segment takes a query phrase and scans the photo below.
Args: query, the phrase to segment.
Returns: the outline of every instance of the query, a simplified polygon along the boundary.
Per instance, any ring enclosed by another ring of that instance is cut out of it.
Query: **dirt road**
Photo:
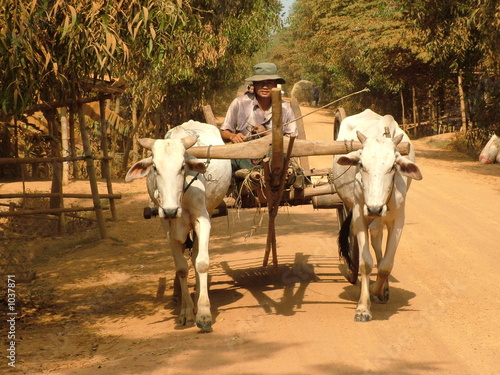
[[[119,221],[108,223],[109,239],[99,241],[95,230],[68,238],[30,242],[28,247],[39,254],[34,266],[39,277],[30,285],[19,285],[37,304],[20,323],[16,371],[29,374],[212,374],[498,374],[500,294],[497,287],[498,277],[500,225],[500,165],[482,165],[459,154],[438,147],[444,137],[414,141],[424,179],[412,183],[407,203],[407,220],[394,267],[389,304],[373,304],[373,322],[356,324],[353,320],[359,288],[346,282],[338,271],[336,213],[332,210],[313,210],[311,205],[282,208],[277,218],[278,252],[282,271],[278,278],[261,266],[265,246],[267,217],[252,209],[231,211],[229,217],[214,218],[211,245],[211,300],[215,321],[213,333],[200,334],[196,328],[177,330],[175,326],[176,307],[171,300],[171,281],[164,298],[155,299],[159,277],[166,276],[170,282],[173,272],[172,260],[158,221],[142,219],[142,208],[147,200],[144,181],[115,184],[115,190],[124,194],[119,206]],[[332,139],[332,112],[321,111],[304,119],[308,139]],[[332,157],[311,158],[312,167],[329,167]],[[68,193],[88,188],[80,184],[71,184]],[[0,368],[8,368],[4,358]]]

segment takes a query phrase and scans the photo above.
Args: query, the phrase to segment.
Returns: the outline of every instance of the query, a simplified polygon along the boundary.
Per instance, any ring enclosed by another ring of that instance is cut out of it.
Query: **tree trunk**
[[[101,141],[101,152],[103,159],[101,162],[101,170],[102,176],[106,181],[108,194],[113,195],[113,189],[111,179],[111,164],[109,159],[107,159],[108,155],[107,122],[105,114],[106,105],[105,100],[102,96],[99,100],[100,108],[100,119]],[[117,219],[115,203],[114,199],[110,198],[110,208],[113,221]]]
[[[463,87],[463,72],[459,70],[458,79],[458,88],[460,105],[461,113],[461,122],[462,120],[461,132],[465,132],[467,129],[467,118],[465,100],[464,92]]]
[[[96,218],[101,236],[103,239],[107,237],[105,220],[100,202],[99,192],[95,170],[94,161],[92,155],[92,151],[89,137],[86,126],[84,112],[83,114],[82,104],[78,104],[78,111],[80,130],[84,152],[85,153],[87,170],[93,201],[94,210],[96,214]]]
[[[403,129],[406,133],[406,129],[405,112],[405,108],[404,101],[403,90],[400,91],[400,96],[402,111],[402,121]]]
[[[419,126],[420,128],[420,119],[418,115],[417,101],[416,98],[416,91],[415,86],[412,86],[412,99],[413,117],[413,121],[418,130]]]
[[[147,96],[145,100],[144,108],[140,116],[129,135],[124,152],[122,164],[122,172],[125,174],[128,165],[128,161],[131,148],[132,148],[135,136],[137,133],[151,105],[151,97]]]
[[[64,208],[63,199],[62,164],[62,162],[54,161],[52,164],[53,173],[52,178],[51,193],[55,195],[50,197],[50,208]],[[51,139],[50,143],[51,147],[51,156],[56,157],[61,157],[61,149],[58,141],[59,137],[56,119],[57,110],[53,110],[51,109],[43,112],[48,124],[49,132]],[[59,219],[58,230],[59,234],[65,234],[66,222],[64,213],[59,213]]]
[[[431,89],[430,91],[429,89],[428,96],[429,116],[429,121],[436,130],[436,134],[440,133],[439,125],[436,120],[434,102]]]
[[[76,151],[75,128],[75,117],[76,107],[74,106],[70,108],[69,120],[69,124],[70,146],[70,155],[74,157],[76,156]],[[78,179],[79,177],[78,162],[79,161],[75,160],[72,162],[73,166],[73,177],[74,179]]]
[[[67,107],[61,107],[60,117],[61,121],[61,128],[62,150],[62,157],[66,157],[70,156],[69,145],[69,137],[68,124]],[[62,184],[67,185],[69,181],[69,162],[62,162]]]

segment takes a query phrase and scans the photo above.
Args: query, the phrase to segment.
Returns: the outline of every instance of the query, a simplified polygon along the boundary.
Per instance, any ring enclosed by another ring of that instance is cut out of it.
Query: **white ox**
[[[207,283],[209,264],[209,239],[211,227],[210,216],[226,194],[231,181],[231,165],[229,160],[210,160],[207,167],[206,160],[193,158],[186,150],[193,146],[224,145],[219,131],[215,126],[197,122],[191,120],[170,130],[164,139],[138,139],[141,145],[151,151],[151,156],[136,163],[131,167],[126,176],[126,182],[147,176],[147,186],[149,195],[158,209],[162,227],[167,235],[175,263],[176,273],[180,281],[182,296],[182,302],[178,325],[189,326],[194,324],[196,311],[196,325],[204,331],[211,331],[212,319]],[[184,243],[191,229],[195,232],[193,251],[193,263],[195,267],[197,283],[196,291],[197,299],[197,309],[195,310],[187,284],[188,264],[184,254]]]
[[[494,134],[487,143],[481,152],[479,156],[479,160],[481,164],[490,164],[496,162],[500,163],[500,137]]]
[[[370,309],[370,294],[376,297],[382,302],[387,302],[389,295],[388,279],[393,267],[396,250],[399,243],[405,220],[405,201],[410,182],[409,178],[420,180],[422,176],[418,167],[414,162],[416,156],[412,147],[408,157],[402,157],[395,147],[402,141],[411,142],[391,115],[381,116],[370,110],[366,110],[362,113],[345,118],[341,123],[337,140],[359,140],[362,144],[362,149],[340,156],[335,156],[333,165],[336,190],[346,206],[351,210],[343,224],[339,236],[340,253],[349,264],[353,264],[350,254],[346,237],[352,232],[359,247],[359,269],[361,276],[361,291],[355,315],[355,321],[369,321],[373,318]],[[370,240],[377,259],[378,270],[376,282],[370,286],[370,275],[374,265],[369,246]],[[382,247],[383,227],[387,227],[387,239],[384,253]],[[347,148],[350,142],[345,142]]]

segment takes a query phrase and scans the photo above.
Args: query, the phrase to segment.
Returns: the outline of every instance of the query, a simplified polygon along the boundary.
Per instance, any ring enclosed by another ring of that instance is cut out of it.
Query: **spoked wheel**
[[[349,256],[351,260],[351,264],[349,267],[347,260],[343,257],[339,250],[339,270],[346,280],[352,284],[356,284],[358,279],[359,267],[359,249],[357,241],[355,237],[351,231],[348,238],[349,246]],[[340,229],[345,220],[348,215],[348,209],[344,206],[337,209],[337,218],[340,231]]]

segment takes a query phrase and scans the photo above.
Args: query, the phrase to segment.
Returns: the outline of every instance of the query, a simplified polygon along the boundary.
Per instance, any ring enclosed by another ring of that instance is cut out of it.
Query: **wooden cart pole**
[[[264,259],[263,266],[266,267],[268,263],[269,255],[272,249],[274,270],[278,274],[278,266],[275,229],[275,221],[283,194],[288,166],[292,152],[295,136],[291,136],[289,141],[286,155],[283,162],[284,167],[281,172],[280,184],[276,187],[271,187],[271,179],[269,162],[268,158],[264,159],[263,163],[265,178],[266,197],[271,197],[267,199],[269,215],[269,219],[268,234]]]
[[[295,119],[297,118],[296,122],[298,133],[297,139],[305,140],[306,138],[305,130],[299,103],[296,98],[291,98],[290,105],[293,111]],[[299,158],[300,165],[304,171],[309,171],[310,169],[309,161],[308,156],[303,156]]]
[[[273,264],[275,272],[278,273],[278,265],[276,243],[275,221],[278,211],[284,189],[285,177],[291,155],[295,137],[291,137],[288,146],[287,154],[285,159],[283,148],[284,146],[283,135],[281,90],[276,88],[272,90],[272,146],[271,159],[267,158],[263,161],[266,194],[269,216],[268,232],[265,255],[262,266],[267,267],[270,252],[272,251],[273,257]]]
[[[87,170],[89,178],[95,213],[101,237],[103,239],[107,237],[106,230],[105,220],[103,215],[103,211],[101,206],[94,164],[90,142],[88,133],[86,128],[85,119],[81,103],[78,103],[78,109],[79,123],[82,141],[86,160]]]
[[[212,125],[217,126],[216,119],[213,113],[212,109],[210,105],[206,105],[204,106],[203,107],[203,111],[205,119],[207,123]]]
[[[272,187],[278,187],[280,183],[281,173],[283,166],[283,156],[284,150],[283,131],[281,90],[278,88],[273,88],[272,91],[272,150],[270,163],[271,181]]]
[[[111,162],[108,158],[107,126],[107,121],[105,117],[105,98],[101,95],[99,99],[100,110],[101,140],[101,151],[103,158],[101,162],[102,175],[106,179],[108,195],[113,195],[113,190],[111,178]],[[112,220],[117,220],[117,215],[116,210],[115,203],[114,199],[110,198],[110,207]]]

